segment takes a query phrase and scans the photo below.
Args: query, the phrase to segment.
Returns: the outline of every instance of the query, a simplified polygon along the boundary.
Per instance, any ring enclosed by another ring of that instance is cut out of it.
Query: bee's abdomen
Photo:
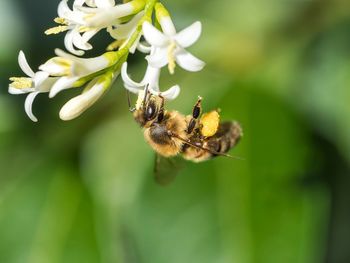
[[[187,145],[183,146],[183,157],[188,160],[196,162],[201,162],[212,158],[222,154],[226,153],[237,144],[242,136],[242,130],[240,125],[236,122],[224,122],[220,124],[218,130],[216,134],[210,137],[206,138],[200,138],[200,134],[194,135],[191,139],[192,143],[200,146],[202,149]]]
[[[213,137],[209,138],[207,142],[208,148],[216,152],[221,153],[226,153],[233,147],[238,143],[242,136],[242,129],[240,125],[236,122],[223,122],[225,123],[220,123],[220,125],[218,131]]]

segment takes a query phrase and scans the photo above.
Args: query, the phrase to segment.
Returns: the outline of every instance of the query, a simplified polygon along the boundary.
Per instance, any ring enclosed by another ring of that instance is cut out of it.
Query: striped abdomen
[[[199,146],[206,149],[206,150],[187,145],[184,145],[183,149],[182,154],[185,159],[190,160],[195,162],[199,162],[207,160],[219,155],[217,153],[225,154],[233,147],[237,144],[242,136],[242,130],[240,126],[237,122],[224,122],[220,124],[218,130],[212,137],[205,138],[199,133],[195,133],[190,139],[191,143]]]

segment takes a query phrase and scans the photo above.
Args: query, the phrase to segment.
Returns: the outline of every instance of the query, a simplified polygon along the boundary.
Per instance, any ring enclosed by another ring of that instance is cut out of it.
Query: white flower
[[[87,85],[82,94],[73,98],[66,103],[61,109],[59,115],[62,120],[67,121],[71,120],[78,117],[95,103],[105,92],[110,86],[112,82],[112,80],[116,78],[118,74],[115,75],[111,74],[107,74],[107,76],[98,77],[94,79]]]
[[[127,61],[122,66],[121,73],[125,88],[131,92],[137,94],[141,91],[143,91],[147,88],[151,93],[156,95],[160,95],[169,100],[173,100],[178,96],[180,91],[180,86],[176,85],[170,88],[164,92],[159,91],[159,81],[160,73],[161,69],[153,67],[148,65],[145,75],[142,81],[138,83],[134,81],[128,76],[127,71]]]
[[[58,6],[58,15],[59,17],[54,20],[60,25],[56,27],[49,29],[44,33],[49,34],[57,34],[61,32],[68,31],[66,35],[64,40],[67,50],[76,55],[83,55],[85,52],[81,50],[89,50],[93,47],[87,42],[100,30],[94,29],[90,29],[85,26],[85,22],[84,18],[85,14],[77,9],[78,6],[82,6],[84,3],[84,1],[75,1],[72,10],[68,7],[67,0],[62,0]],[[75,47],[82,49],[78,51]]]
[[[127,3],[116,5],[111,6],[112,2],[104,1],[100,1],[100,7],[98,1],[95,0],[96,8],[77,6],[77,8],[85,14],[84,20],[87,27],[98,28],[106,28],[112,25],[119,24],[119,18],[126,17],[135,14],[139,12],[144,8],[146,1],[144,0],[134,0]]]
[[[18,61],[19,65],[22,70],[28,77],[14,78],[9,79],[13,81],[9,86],[9,93],[14,94],[22,94],[29,93],[25,101],[25,111],[30,119],[35,122],[39,121],[34,115],[32,111],[32,105],[36,96],[41,93],[49,92],[54,83],[56,82],[57,78],[49,77],[48,73],[42,71],[34,72],[29,65],[22,50],[19,52]]]
[[[61,50],[57,49],[56,48],[55,52],[57,56],[49,60],[38,68],[52,76],[56,76],[61,77],[53,86],[50,92],[50,98],[54,97],[57,93],[63,90],[71,87],[75,82],[81,78],[97,72],[109,67],[113,65],[118,59],[118,57],[115,52],[108,52],[100,56],[92,58],[82,58],[71,55]]]
[[[88,6],[93,7],[113,6],[115,5],[115,1],[113,0],[79,0],[85,2]]]
[[[92,49],[92,45],[88,43],[92,37],[98,33],[102,29],[114,25],[118,25],[119,23],[118,19],[135,13],[135,5],[131,2],[126,4],[116,5],[114,0],[92,0],[88,1],[82,0],[76,0],[73,5],[73,9],[70,9],[67,3],[69,0],[62,0],[58,7],[58,13],[59,17],[54,20],[61,25],[50,29],[46,31],[46,34],[56,34],[64,31],[68,31],[64,40],[67,50],[76,55],[80,56],[84,54],[84,51]],[[82,6],[85,2],[89,7]]]
[[[143,22],[143,33],[146,40],[154,49],[154,52],[147,58],[151,66],[161,68],[168,64],[169,72],[173,74],[175,69],[176,63],[184,69],[192,72],[199,71],[205,66],[205,63],[194,56],[184,49],[194,44],[198,39],[201,33],[201,22],[196,22],[178,33],[176,31],[170,17],[166,16],[160,19],[160,22],[163,32],[161,32],[148,22]]]
[[[144,15],[144,11],[142,11],[136,15],[128,22],[124,24],[113,26],[108,27],[107,30],[108,32],[114,39],[123,41],[123,44],[119,47],[122,48],[127,44],[130,39],[130,38],[137,28],[137,26],[140,21]],[[129,49],[130,53],[134,53],[136,49],[140,47],[141,50],[144,50],[144,45],[140,44],[140,40],[142,35],[141,31],[138,37],[131,48]]]

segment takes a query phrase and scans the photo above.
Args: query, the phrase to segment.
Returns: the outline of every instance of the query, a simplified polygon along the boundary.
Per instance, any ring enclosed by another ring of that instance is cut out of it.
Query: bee
[[[160,95],[156,95],[149,93],[146,88],[146,92],[140,92],[136,107],[132,110],[135,121],[142,127],[144,135],[146,141],[158,155],[156,162],[156,174],[156,178],[161,178],[157,174],[162,169],[157,167],[159,167],[160,160],[168,160],[169,170],[174,170],[171,157],[181,156],[183,159],[198,163],[220,156],[232,157],[226,153],[237,144],[243,135],[241,126],[236,121],[220,122],[219,112],[215,110],[207,113],[202,113],[202,99],[200,96],[192,109],[192,114],[188,115],[184,115],[176,111],[169,111],[165,110],[165,99]],[[163,184],[160,179],[156,181]]]

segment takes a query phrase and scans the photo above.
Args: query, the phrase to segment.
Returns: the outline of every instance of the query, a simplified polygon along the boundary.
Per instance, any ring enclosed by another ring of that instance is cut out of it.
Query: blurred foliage
[[[181,84],[182,92],[177,101],[168,103],[169,107],[189,114],[198,94],[204,97],[204,109],[222,108],[222,119],[236,119],[243,125],[244,138],[231,154],[242,157],[244,161],[220,158],[200,164],[187,163],[174,183],[162,188],[153,181],[154,153],[144,141],[141,131],[129,114],[121,81],[92,109],[76,120],[66,123],[58,120],[58,110],[65,101],[79,91],[68,91],[51,101],[43,95],[35,103],[34,110],[41,121],[37,124],[31,123],[22,111],[24,97],[7,95],[8,77],[21,74],[15,58],[19,49],[24,49],[32,65],[37,66],[51,55],[54,48],[63,46],[63,36],[45,37],[41,32],[52,24],[58,1],[18,1],[2,0],[0,4],[0,29],[5,35],[0,40],[1,95],[0,99],[0,262],[12,263],[97,262],[148,262],[152,263],[207,262],[229,263],[276,262],[350,262],[350,220],[350,157],[350,90],[350,2],[342,0],[296,1],[198,1],[166,1],[180,29],[197,19],[204,23],[203,37],[191,50],[208,63],[203,72],[191,74],[178,69],[175,76],[162,76],[162,85]],[[130,72],[140,78],[146,65],[141,56],[135,55],[132,59]],[[95,39],[96,50],[102,50],[108,42],[105,35]]]

